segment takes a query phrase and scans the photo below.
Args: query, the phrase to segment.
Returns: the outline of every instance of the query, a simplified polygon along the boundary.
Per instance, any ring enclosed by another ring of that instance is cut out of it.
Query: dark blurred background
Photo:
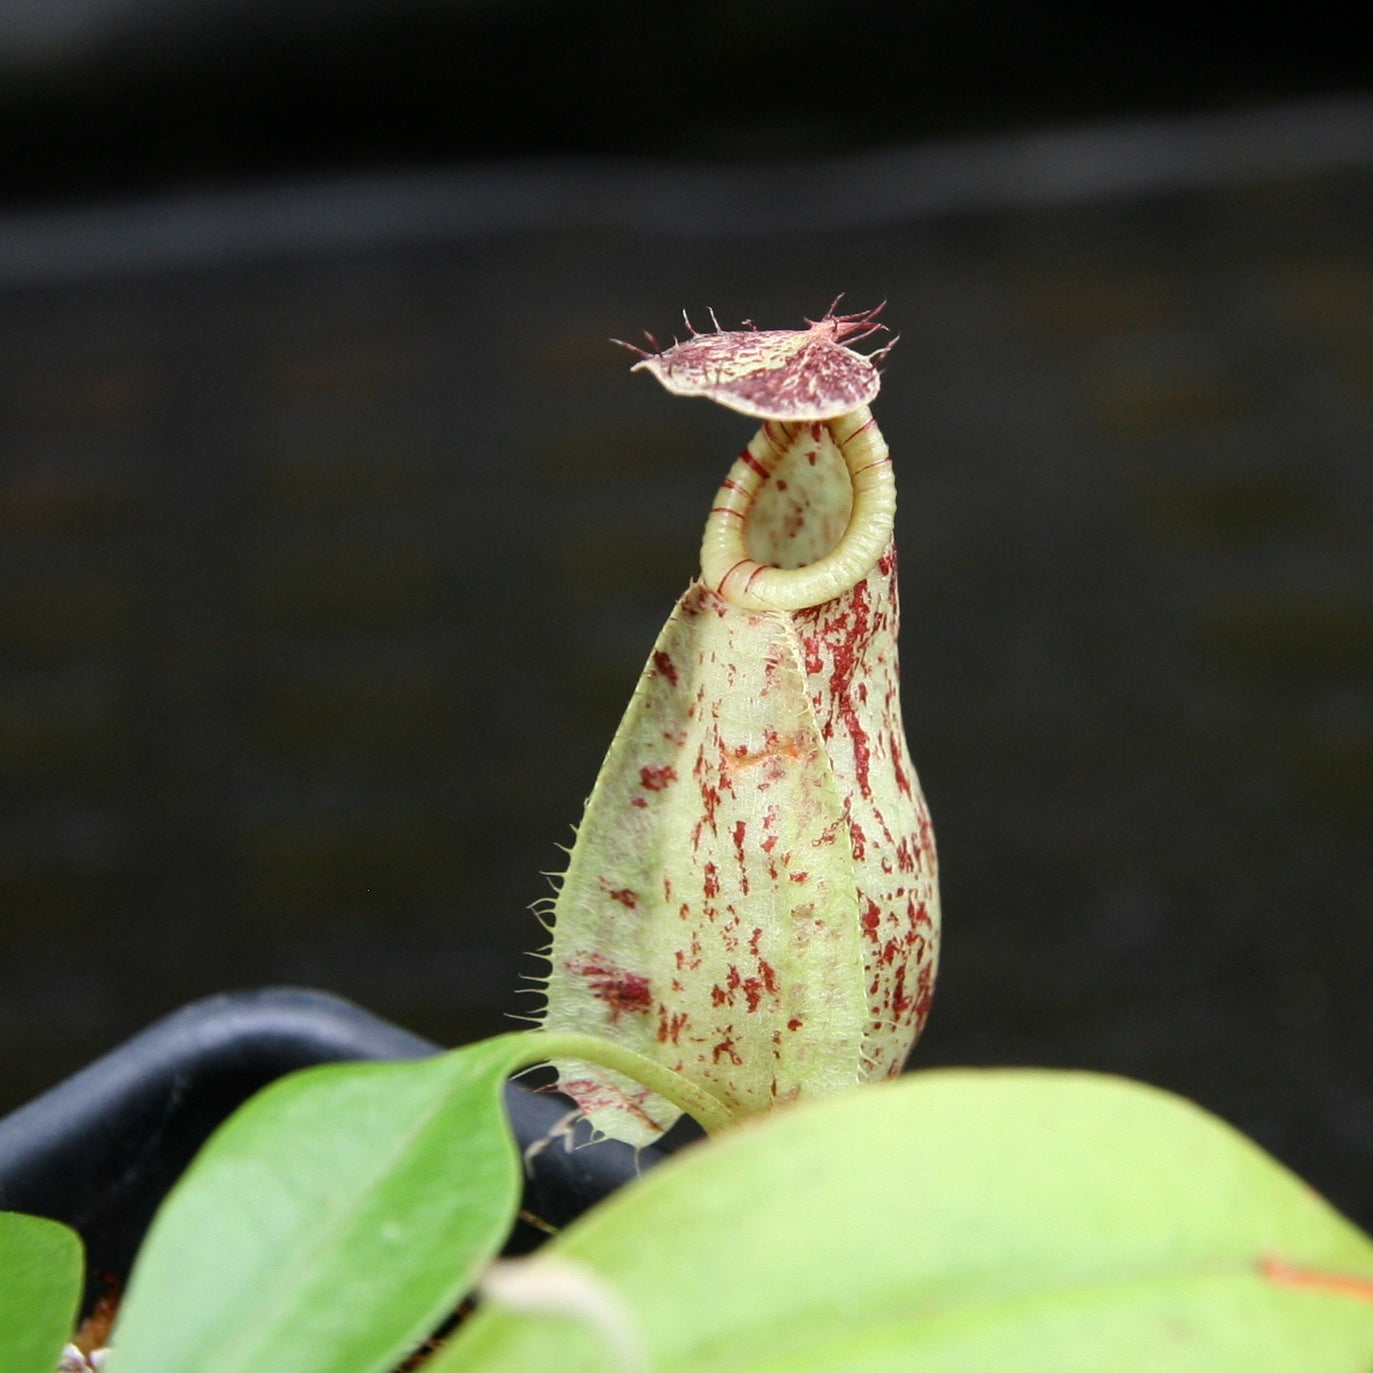
[[[659,624],[690,575],[708,500],[750,424],[659,392],[607,338],[673,333],[680,309],[789,327],[845,289],[855,309],[884,298],[898,332],[879,412],[900,467],[907,722],[942,846],[947,938],[940,994],[917,1064],[1026,1063],[1111,1069],[1182,1091],[1225,1115],[1373,1225],[1373,242],[1373,81],[1364,44],[1308,11],[1300,24],[1209,7],[730,1],[684,8],[575,0],[10,0],[0,5],[0,1111],[17,1104],[168,1009],[215,989],[287,982],[327,987],[446,1043],[504,1029],[541,933],[526,907],[541,896]]]

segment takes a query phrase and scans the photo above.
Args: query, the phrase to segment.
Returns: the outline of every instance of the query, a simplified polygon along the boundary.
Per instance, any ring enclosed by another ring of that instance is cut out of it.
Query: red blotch
[[[717,832],[716,813],[719,805],[720,795],[718,788],[710,781],[711,771],[703,752],[697,759],[693,771],[697,781],[703,809],[702,818],[697,824],[696,831],[698,838],[702,828],[708,825],[712,833]]]
[[[592,956],[582,956],[567,959],[566,966],[570,972],[585,978],[590,992],[607,1006],[610,1014],[610,1024],[616,1025],[623,1013],[645,1013],[652,1009],[654,1002],[649,979],[641,974],[622,971],[605,961]]]
[[[645,766],[641,768],[639,773],[641,784],[646,790],[655,791],[661,791],[677,779],[677,773],[670,765],[661,766]]]
[[[793,1018],[788,1021],[787,1028],[792,1031],[795,1031],[800,1029],[804,1023],[802,1019],[798,1018]]]
[[[892,757],[892,764],[896,783],[899,790],[908,797],[912,796],[912,788],[907,774],[902,766],[897,750],[893,750]]]
[[[743,1060],[735,1050],[735,1041],[728,1036],[712,1048],[712,1061],[718,1063],[723,1055],[728,1057],[733,1065],[742,1066]]]
[[[915,998],[908,993],[905,986],[907,968],[903,965],[897,969],[893,986],[893,996],[891,1005],[893,1017],[898,1021],[904,1020],[909,1012],[915,1005]]]
[[[681,1031],[686,1025],[688,1018],[685,1013],[669,1013],[665,1006],[660,1005],[658,1009],[659,1022],[657,1032],[657,1040],[661,1043],[667,1043],[678,1044]]]
[[[588,1078],[560,1082],[558,1090],[573,1098],[584,1111],[589,1114],[602,1109],[622,1110],[636,1117],[652,1132],[661,1134],[664,1128],[645,1111],[642,1104],[652,1093],[646,1088],[631,1094],[603,1081]]]
[[[665,651],[657,650],[652,654],[652,661],[657,672],[668,680],[672,686],[678,685],[678,677],[676,669],[671,658]]]
[[[607,895],[613,900],[629,909],[637,908],[638,898],[635,892],[628,888],[608,891]]]
[[[745,867],[745,841],[747,828],[746,821],[741,819],[735,822],[732,834],[737,860],[742,871]],[[749,889],[746,873],[743,878],[742,886],[743,894],[747,896]]]
[[[860,862],[864,860],[866,849],[866,837],[857,822],[850,821],[850,831],[853,855],[855,860]]]
[[[709,900],[714,900],[719,894],[721,889],[717,865],[713,862],[708,861],[705,865],[703,877],[703,889],[705,897]]]
[[[859,675],[873,635],[873,613],[866,582],[860,582],[852,589],[842,612],[827,620],[821,619],[822,633],[828,640],[831,651],[830,688],[835,716],[851,739],[854,754],[855,778],[860,794],[871,800],[869,773],[871,754],[869,737],[859,717],[857,705],[861,696],[862,681],[855,683],[855,674]],[[818,642],[814,652],[808,639],[806,645],[808,671],[821,671]],[[826,736],[832,732],[832,725],[826,724]]]

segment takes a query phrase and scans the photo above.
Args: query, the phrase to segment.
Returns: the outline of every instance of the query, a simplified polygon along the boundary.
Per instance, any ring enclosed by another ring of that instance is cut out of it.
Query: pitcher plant
[[[631,1049],[697,1084],[736,1118],[898,1073],[928,1014],[936,971],[940,925],[935,848],[929,815],[906,744],[899,691],[895,490],[890,456],[869,406],[879,391],[878,354],[862,355],[851,346],[882,328],[874,311],[840,316],[832,309],[802,330],[715,329],[641,356],[636,364],[676,395],[704,396],[763,422],[718,489],[705,525],[699,574],[677,603],[654,646],[599,775],[553,904],[544,1028],[585,1032]],[[652,1142],[674,1123],[680,1109],[639,1082],[583,1061],[558,1061],[559,1089],[574,1098],[597,1131],[638,1145]]]

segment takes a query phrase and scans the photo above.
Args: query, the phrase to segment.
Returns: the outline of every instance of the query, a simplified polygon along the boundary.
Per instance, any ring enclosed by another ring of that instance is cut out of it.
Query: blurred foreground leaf
[[[515,1033],[417,1062],[334,1064],[285,1077],[248,1102],[209,1142],[160,1210],[135,1268],[114,1337],[109,1373],[180,1373],[199,1368],[221,1373],[384,1373],[439,1324],[502,1245],[516,1211],[522,1180],[518,1154],[502,1108],[502,1085],[507,1074],[531,1061],[530,1036]]]
[[[866,1089],[749,1124],[658,1169],[569,1228],[540,1254],[578,1265],[619,1308],[657,1373],[714,1372],[987,1373],[1366,1373],[1373,1365],[1373,1244],[1294,1176],[1228,1126],[1184,1100],[1145,1086],[1103,1076],[1032,1071],[938,1071]],[[484,1310],[477,1314],[425,1373],[614,1369],[593,1322]]]
[[[81,1242],[73,1231],[51,1220],[8,1212],[0,1213],[0,1368],[6,1373],[53,1373],[73,1330],[82,1277],[83,1261]]]

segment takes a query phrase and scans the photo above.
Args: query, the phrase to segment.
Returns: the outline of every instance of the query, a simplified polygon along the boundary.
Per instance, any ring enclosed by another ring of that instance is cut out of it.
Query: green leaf
[[[1029,1071],[940,1071],[868,1088],[745,1125],[660,1167],[567,1230],[540,1254],[582,1265],[640,1338],[654,1372],[887,1373],[1036,1373],[1364,1373],[1373,1366],[1373,1244],[1296,1178],[1235,1131],[1186,1101],[1145,1086],[1107,1077]],[[604,1370],[615,1366],[593,1322],[482,1309],[425,1373]]]
[[[285,1077],[248,1102],[208,1143],[161,1209],[135,1267],[112,1342],[110,1373],[175,1373],[212,1368],[217,1373],[383,1373],[435,1328],[501,1246],[518,1206],[522,1168],[500,1101],[504,1077],[530,1061],[532,1036],[513,1033],[429,1059],[396,1063],[338,1063]]]
[[[72,1336],[84,1267],[81,1242],[74,1232],[55,1221],[9,1212],[0,1212],[0,1368],[6,1373],[54,1373],[65,1344]]]

